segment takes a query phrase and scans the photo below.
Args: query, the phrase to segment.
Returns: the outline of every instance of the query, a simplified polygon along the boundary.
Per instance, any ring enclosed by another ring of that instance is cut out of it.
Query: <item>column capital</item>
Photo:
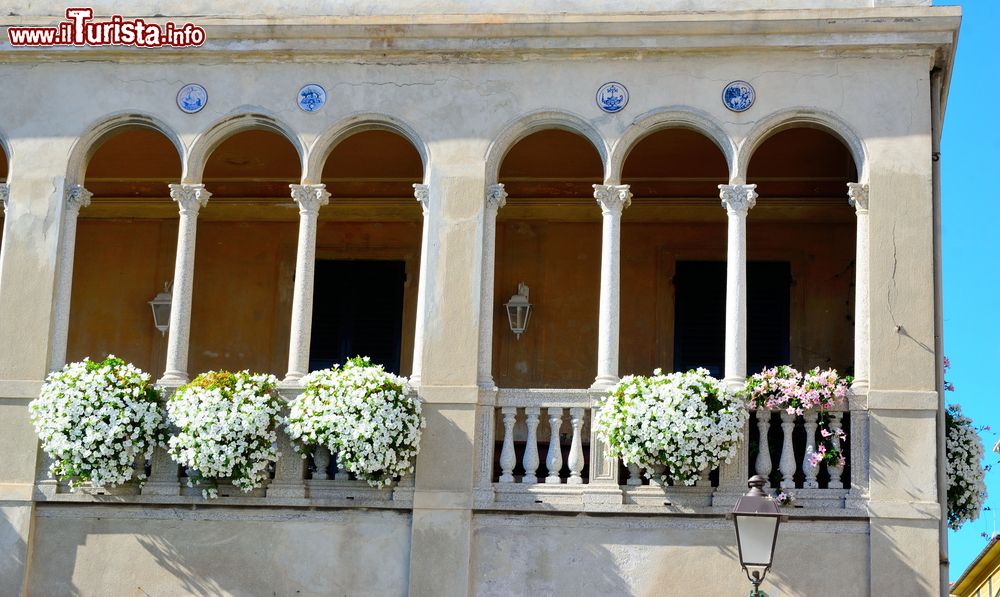
[[[300,213],[307,214],[315,214],[319,212],[320,207],[328,204],[330,200],[331,194],[325,188],[325,184],[312,184],[308,185],[298,184],[290,184],[291,196],[295,202],[299,205]]]
[[[424,217],[427,215],[429,207],[429,186],[425,184],[421,184],[417,183],[412,185],[414,190],[414,195],[416,199],[421,205]]]
[[[486,192],[486,204],[487,208],[492,209],[496,211],[505,206],[507,197],[508,196],[502,183],[497,183],[488,186]]]
[[[746,216],[748,211],[754,207],[758,196],[756,190],[756,184],[746,184],[742,185],[719,185],[720,195],[722,207],[726,209],[728,214]]]
[[[181,214],[190,213],[197,214],[200,208],[206,206],[211,194],[210,192],[206,190],[204,184],[169,184],[171,198],[178,203]]]
[[[66,192],[67,207],[73,212],[78,213],[81,208],[89,206],[93,194],[87,190],[82,185],[76,184],[69,187]],[[6,198],[4,202],[6,204]]]
[[[867,213],[869,208],[869,187],[867,184],[855,183],[847,183],[849,200],[850,205],[854,206],[857,213]]]
[[[624,209],[630,205],[632,196],[629,185],[600,185],[593,185],[594,193],[594,197],[605,215],[621,215]]]
[[[7,183],[0,183],[0,203],[2,203],[2,207],[5,214],[7,210],[9,199],[9,187]]]

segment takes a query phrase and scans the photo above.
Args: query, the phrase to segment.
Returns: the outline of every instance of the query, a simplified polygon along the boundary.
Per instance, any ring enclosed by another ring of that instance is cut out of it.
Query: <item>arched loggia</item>
[[[602,240],[601,233],[601,210],[595,202],[593,185],[603,183],[604,164],[601,153],[588,137],[562,129],[546,129],[524,136],[507,151],[500,164],[498,180],[506,191],[506,206],[500,209],[496,225],[496,252],[493,301],[492,373],[498,387],[588,388],[594,380],[598,348],[598,321]],[[533,309],[528,328],[519,339],[511,330],[504,305],[522,282],[527,285]]]
[[[283,376],[288,354],[297,236],[298,210],[288,187],[300,180],[302,168],[297,147],[281,133],[265,129],[252,129],[237,132],[219,142],[205,160],[201,182],[211,195],[206,206],[199,210],[192,301],[190,343],[188,353],[190,374],[219,369],[238,370],[247,369]]]
[[[788,362],[800,368],[833,367],[844,373],[854,373],[853,343],[855,310],[854,295],[857,218],[849,204],[847,184],[858,180],[858,167],[847,144],[830,130],[813,126],[781,129],[759,144],[748,162],[747,183],[756,184],[757,200],[748,217],[747,258],[750,263],[759,262],[761,266],[748,272],[748,371],[752,373],[764,367]],[[777,285],[783,289],[784,295],[775,294]]]
[[[75,244],[65,249],[72,252],[72,285],[65,360],[73,361],[88,357],[98,359],[112,353],[157,376],[162,373],[166,340],[154,324],[149,302],[172,281],[177,234],[177,209],[170,197],[168,185],[180,179],[181,160],[176,147],[169,137],[161,131],[144,126],[123,126],[101,137],[100,144],[88,150],[89,160],[85,163],[81,195],[70,192],[66,210],[80,213],[75,225]],[[69,260],[64,259],[60,267],[66,267]],[[68,214],[65,225],[73,224]]]
[[[638,140],[629,152],[622,169],[622,183],[628,185],[633,195],[632,204],[622,217],[621,374],[650,374],[656,367],[668,371],[705,367],[718,377],[722,377],[725,338],[726,232],[726,214],[719,204],[719,185],[728,182],[729,169],[726,155],[712,138],[695,129],[668,125]]]
[[[321,179],[331,197],[329,206],[320,210],[316,241],[315,270],[308,366],[310,370],[326,367],[357,355],[368,356],[391,371],[407,375],[414,374],[414,355],[424,213],[413,186],[423,183],[425,166],[420,151],[411,140],[389,127],[361,123],[351,135],[339,137],[322,164]]]

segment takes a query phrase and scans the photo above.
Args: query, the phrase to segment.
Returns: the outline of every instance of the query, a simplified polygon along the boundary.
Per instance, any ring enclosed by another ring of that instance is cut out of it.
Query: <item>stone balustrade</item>
[[[413,499],[414,479],[412,475],[405,476],[388,488],[375,488],[337,466],[336,455],[321,447],[313,455],[303,459],[294,449],[291,440],[279,424],[277,438],[280,456],[272,466],[270,480],[262,487],[246,493],[227,482],[219,482],[217,499],[207,500],[199,487],[189,487],[187,473],[172,459],[164,448],[155,448],[152,458],[136,461],[136,470],[148,476],[144,485],[132,484],[114,488],[93,488],[86,485],[72,492],[68,483],[50,480],[47,475],[48,461],[39,470],[39,478],[36,484],[36,500],[45,501],[204,504],[250,506],[286,506],[411,508]],[[300,390],[294,386],[279,390],[284,401],[294,399]],[[169,396],[175,388],[167,388],[164,394]]]

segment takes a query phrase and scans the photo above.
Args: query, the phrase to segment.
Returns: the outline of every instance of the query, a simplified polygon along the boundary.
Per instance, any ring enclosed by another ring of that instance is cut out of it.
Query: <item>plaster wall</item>
[[[406,595],[410,541],[410,514],[395,511],[253,512],[221,508],[198,509],[51,506],[39,509],[35,525],[39,540],[33,546],[28,585],[29,595],[100,595],[109,597],[141,595],[180,595],[184,594],[245,596],[276,595]]]
[[[161,0],[144,0],[129,3],[125,8],[112,0],[97,0],[89,4],[97,15],[123,14],[145,16],[156,14],[230,17],[264,15],[307,16],[355,16],[366,17],[387,15],[494,14],[571,13],[609,13],[609,6],[587,0],[399,0],[392,2],[367,2],[363,0],[338,1],[330,0],[305,5],[287,0],[267,0],[251,5],[231,0],[216,2],[202,0],[186,3],[182,9],[175,4]],[[629,0],[614,4],[614,12],[660,11],[669,12],[719,11],[824,8],[859,8],[913,6],[929,6],[931,0]],[[62,15],[61,11],[51,6],[22,0],[15,0],[8,14],[29,16],[44,15]]]
[[[474,593],[479,597],[500,597],[511,595],[634,595],[639,596],[734,595],[746,593],[747,581],[740,568],[731,522],[720,519],[683,519],[579,516],[521,515],[478,513],[473,520],[473,555]],[[868,524],[862,521],[816,522],[797,521],[782,526],[773,569],[762,588],[773,597],[829,595],[832,583],[836,583],[836,594],[848,597],[867,595],[869,578],[866,561],[868,552]],[[818,554],[821,545],[822,565],[807,564],[808,554]],[[918,595],[895,587],[882,595]],[[829,575],[835,569],[835,580]]]

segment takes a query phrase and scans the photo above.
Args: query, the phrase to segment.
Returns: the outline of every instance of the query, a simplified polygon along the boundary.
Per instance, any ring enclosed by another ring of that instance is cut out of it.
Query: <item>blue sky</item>
[[[998,464],[1000,456],[989,451],[1000,429],[1000,394],[995,381],[1000,362],[1000,229],[993,221],[992,215],[1000,206],[1000,189],[991,174],[1000,166],[1000,130],[997,126],[998,108],[992,94],[1000,73],[996,44],[996,29],[1000,24],[1000,3],[996,0],[935,1],[936,5],[961,4],[964,13],[942,138],[944,330],[945,352],[953,364],[947,379],[955,385],[957,391],[948,393],[948,403],[957,402],[978,425],[990,425],[994,430],[982,433],[987,450],[986,464]],[[967,523],[959,532],[949,532],[949,553],[952,580],[956,579],[987,543],[980,533],[1000,530],[1000,522],[993,514],[1000,515],[1000,465],[986,475],[992,511],[983,512],[978,521]]]

